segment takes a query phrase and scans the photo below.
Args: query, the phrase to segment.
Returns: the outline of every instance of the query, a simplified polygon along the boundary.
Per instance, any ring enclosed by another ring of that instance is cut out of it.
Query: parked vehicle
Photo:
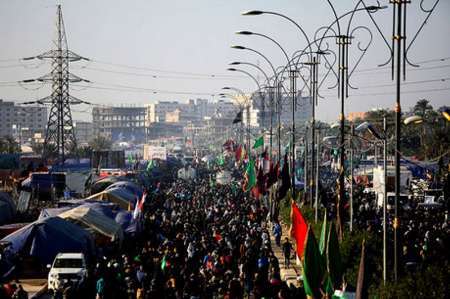
[[[59,253],[55,258],[53,265],[47,265],[50,270],[48,277],[48,289],[55,291],[63,287],[66,283],[71,282],[73,286],[77,288],[81,286],[86,282],[88,274],[86,261],[83,253]]]

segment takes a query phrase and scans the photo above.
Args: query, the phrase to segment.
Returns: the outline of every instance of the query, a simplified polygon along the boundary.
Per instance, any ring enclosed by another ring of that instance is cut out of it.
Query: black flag
[[[243,118],[243,112],[242,110],[238,112],[234,120],[233,119],[233,124],[235,124],[241,122],[242,122]]]

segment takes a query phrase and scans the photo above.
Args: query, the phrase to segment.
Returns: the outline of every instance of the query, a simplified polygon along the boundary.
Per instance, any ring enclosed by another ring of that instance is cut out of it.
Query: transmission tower
[[[52,90],[51,95],[35,102],[27,102],[27,104],[37,103],[42,104],[46,103],[51,105],[46,131],[43,156],[46,158],[51,157],[57,157],[60,165],[64,164],[66,154],[76,148],[76,142],[70,106],[76,104],[89,103],[76,98],[69,94],[69,83],[80,82],[91,82],[75,75],[69,72],[69,63],[81,60],[89,60],[86,58],[82,57],[68,49],[67,39],[62,14],[61,5],[57,5],[56,37],[53,41],[55,48],[42,54],[32,57],[24,58],[24,60],[36,59],[45,60],[51,60],[52,71],[48,74],[36,79],[24,80],[24,82],[31,82],[35,81],[44,82],[51,82]]]

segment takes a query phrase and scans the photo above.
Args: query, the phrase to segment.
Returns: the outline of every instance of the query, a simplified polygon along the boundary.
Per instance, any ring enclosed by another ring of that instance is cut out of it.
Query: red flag
[[[232,152],[234,148],[234,141],[231,139],[230,139],[226,141],[223,145],[224,150],[228,152]]]
[[[295,201],[292,201],[291,210],[291,219],[292,223],[290,232],[292,237],[296,240],[296,245],[297,255],[300,259],[303,256],[304,246],[308,228],[308,226],[305,221],[302,214]]]
[[[242,157],[242,145],[238,145],[238,146],[235,152],[235,159],[237,162],[241,162],[240,161]]]

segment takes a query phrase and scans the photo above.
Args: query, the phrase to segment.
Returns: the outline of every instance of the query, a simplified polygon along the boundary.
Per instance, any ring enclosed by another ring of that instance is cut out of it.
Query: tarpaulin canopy
[[[91,200],[107,201],[118,204],[120,208],[127,210],[129,207],[129,205],[134,206],[134,205],[136,201],[137,197],[136,195],[131,193],[125,189],[123,188],[112,188],[114,189],[105,190],[96,194],[92,195],[86,199]]]
[[[91,194],[95,194],[103,191],[108,187],[113,184],[120,181],[126,181],[128,180],[124,177],[120,176],[110,176],[102,178],[101,178],[93,183],[90,188]]]
[[[121,227],[114,220],[109,218],[102,214],[95,211],[92,207],[86,206],[80,206],[75,208],[74,208],[60,214],[57,216],[59,217],[83,226],[90,230],[94,232],[108,237],[112,240],[123,240],[123,232]]]
[[[10,222],[13,218],[15,214],[16,210],[15,204],[11,198],[8,194],[4,192],[0,192],[0,225],[3,224]]]
[[[67,252],[82,252],[90,256],[94,251],[94,247],[92,238],[88,232],[77,225],[58,217],[50,217],[36,221],[5,237],[0,241],[10,242],[11,246],[8,249],[9,253],[19,253],[38,258],[42,264],[51,264],[58,253]]]
[[[117,188],[122,188],[128,191],[133,194],[134,194],[139,198],[141,198],[142,197],[143,189],[133,182],[129,181],[121,181],[114,183],[105,189],[108,190],[109,190]]]
[[[122,229],[125,234],[133,234],[137,231],[139,227],[138,223],[132,216],[132,212],[127,211],[118,207],[118,205],[108,202],[103,202],[83,200],[77,200],[75,204],[66,206],[59,208],[52,208],[42,209],[40,214],[39,219],[43,219],[47,217],[55,216],[79,206],[92,208],[95,211],[113,220],[120,225]]]

